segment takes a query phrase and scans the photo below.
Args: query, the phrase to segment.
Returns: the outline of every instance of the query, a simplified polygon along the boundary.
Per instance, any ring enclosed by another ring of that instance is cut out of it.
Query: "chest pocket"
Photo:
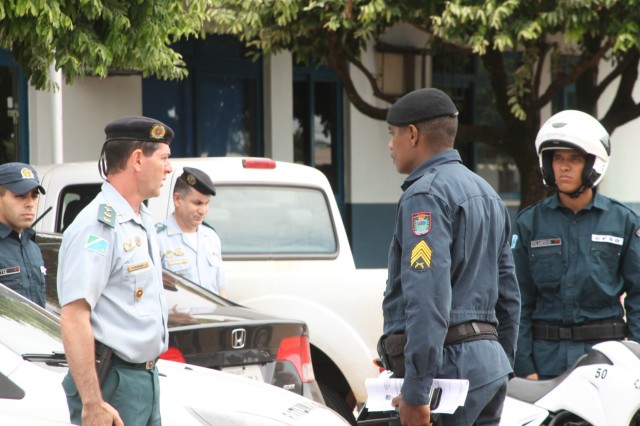
[[[530,247],[530,257],[531,273],[534,280],[541,289],[553,289],[559,287],[560,282],[566,268],[566,264],[562,252],[562,244],[558,245],[553,245]]]
[[[592,278],[601,285],[607,286],[613,283],[616,279],[616,275],[618,270],[618,266],[622,249],[622,245],[598,241],[592,241],[590,246],[591,270]]]
[[[178,275],[182,275],[189,269],[191,265],[188,259],[184,258],[185,257],[179,258],[175,258],[170,259],[165,259],[165,267],[171,271],[178,274]]]
[[[157,298],[159,290],[153,288],[157,281],[153,275],[157,273],[152,263],[149,260],[126,263],[124,267],[124,276],[122,289],[123,295],[123,299],[130,308],[132,313],[139,316],[146,316],[160,313],[160,305]]]

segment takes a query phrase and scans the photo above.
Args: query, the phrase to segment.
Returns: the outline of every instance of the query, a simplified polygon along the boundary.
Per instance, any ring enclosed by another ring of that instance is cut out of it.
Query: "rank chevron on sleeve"
[[[410,263],[411,269],[418,271],[421,270],[425,270],[426,268],[430,268],[432,254],[432,250],[427,243],[423,240],[415,245],[411,252],[411,259]]]

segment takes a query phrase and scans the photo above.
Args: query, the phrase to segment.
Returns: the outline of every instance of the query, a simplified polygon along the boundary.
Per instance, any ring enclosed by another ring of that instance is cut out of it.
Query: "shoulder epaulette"
[[[163,223],[158,223],[154,226],[156,227],[156,232],[159,233],[167,229],[167,226]]]
[[[115,224],[114,219],[116,213],[110,205],[106,204],[100,204],[99,206],[97,218],[99,221],[112,228],[115,228]]]

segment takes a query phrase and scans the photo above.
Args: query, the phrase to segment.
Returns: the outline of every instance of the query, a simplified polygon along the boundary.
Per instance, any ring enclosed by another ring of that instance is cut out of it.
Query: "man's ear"
[[[409,124],[408,126],[408,130],[410,133],[410,138],[412,146],[412,147],[416,147],[418,143],[419,137],[419,133],[417,127],[413,124]]]
[[[131,154],[129,159],[130,163],[133,167],[136,172],[140,172],[142,168],[142,162],[144,155],[141,149],[135,149]]]

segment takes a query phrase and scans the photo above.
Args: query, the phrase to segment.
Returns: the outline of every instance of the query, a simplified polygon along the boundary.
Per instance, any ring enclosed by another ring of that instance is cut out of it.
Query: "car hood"
[[[189,413],[207,424],[213,425],[222,424],[229,426],[272,426],[293,425],[297,426],[314,425],[349,425],[340,416],[328,408],[311,400],[273,386],[210,369],[162,360],[157,363],[161,377],[161,405],[166,406],[169,402],[184,409],[168,412],[162,411],[163,424],[172,425],[182,424]],[[231,398],[221,398],[221,391],[228,396],[232,394],[239,396]],[[212,383],[216,383],[216,388],[212,390]]]

